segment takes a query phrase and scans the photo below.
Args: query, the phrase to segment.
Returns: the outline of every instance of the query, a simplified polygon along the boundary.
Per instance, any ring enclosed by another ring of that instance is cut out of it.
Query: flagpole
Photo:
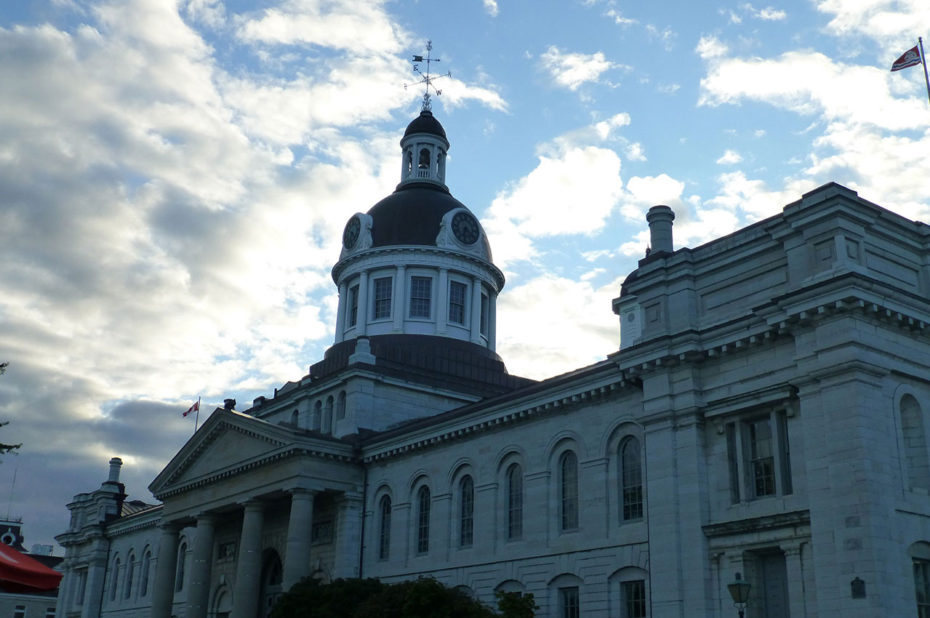
[[[196,407],[195,418],[195,426],[194,433],[196,433],[199,423],[199,414],[201,397],[199,396],[198,395],[197,409]]]
[[[925,54],[922,41],[922,37],[919,37],[920,54],[925,76],[925,82],[927,87],[928,101],[930,101],[930,77],[928,77],[928,72]]]

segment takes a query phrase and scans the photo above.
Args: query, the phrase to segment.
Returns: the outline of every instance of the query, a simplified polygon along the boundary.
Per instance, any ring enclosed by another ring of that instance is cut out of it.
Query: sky
[[[337,298],[330,270],[339,255],[342,227],[354,212],[364,212],[395,188],[400,174],[399,138],[419,110],[423,88],[410,60],[432,40],[439,94],[432,105],[451,142],[446,179],[452,193],[480,217],[507,283],[498,301],[498,351],[513,374],[542,379],[600,360],[619,348],[619,324],[610,303],[647,248],[646,210],[657,203],[675,209],[675,247],[693,247],[773,214],[815,187],[833,180],[908,218],[930,222],[930,109],[921,66],[890,73],[891,63],[930,32],[930,4],[925,0],[817,0],[772,3],[491,0],[432,1],[310,0],[6,0],[0,7],[0,358],[10,364],[0,383],[0,442],[23,443],[18,453],[0,458],[0,517],[23,517],[26,546],[49,543],[68,526],[67,502],[106,480],[108,458],[119,455],[129,498],[154,502],[146,486],[194,432],[195,418],[181,415],[200,396],[206,412],[232,397],[245,409],[254,398],[303,375],[333,341]]]

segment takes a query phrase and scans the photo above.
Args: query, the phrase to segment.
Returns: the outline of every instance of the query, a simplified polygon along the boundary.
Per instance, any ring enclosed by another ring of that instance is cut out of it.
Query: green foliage
[[[0,443],[0,454],[5,454],[18,449],[22,444],[12,444]],[[0,376],[4,373],[9,364],[8,362],[0,363]],[[8,421],[4,422],[0,422],[0,428],[8,424]]]
[[[536,607],[532,595],[521,597],[515,593],[497,593],[498,603],[501,613],[495,612],[461,590],[447,587],[432,578],[424,578],[392,584],[383,583],[375,579],[338,579],[327,585],[307,577],[279,598],[269,618],[533,618]]]

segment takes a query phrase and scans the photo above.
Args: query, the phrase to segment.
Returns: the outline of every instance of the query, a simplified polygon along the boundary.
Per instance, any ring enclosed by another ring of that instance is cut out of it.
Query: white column
[[[492,351],[496,351],[496,306],[497,294],[489,294],[489,311],[488,348]]]
[[[368,291],[369,286],[368,281],[368,275],[367,271],[360,272],[359,285],[358,310],[356,330],[357,336],[364,336],[367,332],[367,323],[369,314]]]
[[[100,617],[101,613],[106,575],[106,554],[103,556],[98,556],[92,559],[88,566],[84,602],[81,613],[81,618],[95,618]]]
[[[436,296],[436,330],[438,334],[446,334],[446,329],[449,310],[448,305],[448,269],[441,268],[439,272],[438,285]]]
[[[359,576],[359,564],[361,545],[361,525],[363,504],[360,496],[344,495],[337,505],[338,511],[335,544],[336,548],[333,572],[335,578],[353,578]],[[376,517],[375,522],[380,523]]]
[[[346,321],[346,313],[348,309],[347,284],[344,282],[339,285],[338,292],[338,305],[336,325],[336,333],[334,341],[336,343],[343,341]]]
[[[162,531],[155,567],[155,577],[152,589],[152,597],[151,618],[170,618],[172,614],[174,583],[177,560],[179,529],[176,525],[168,523],[161,526]]]
[[[243,520],[237,559],[236,577],[233,589],[235,590],[231,618],[255,618],[259,609],[262,541],[261,540],[263,524],[263,504],[255,499],[245,503]]]
[[[291,503],[284,560],[282,582],[282,590],[287,591],[302,578],[309,575],[309,570],[311,547],[311,535],[313,520],[314,492],[298,488],[291,491]]]
[[[481,344],[480,324],[481,302],[481,296],[482,288],[480,278],[472,277],[472,297],[471,320],[471,342]]]
[[[394,295],[392,299],[393,323],[393,330],[396,332],[403,332],[403,326],[406,313],[406,278],[404,265],[398,265],[396,268],[394,286],[393,285]]]
[[[215,518],[207,514],[200,514],[197,518],[196,531],[192,551],[192,563],[188,575],[189,585],[187,596],[187,611],[186,618],[206,618],[208,611],[215,524]]]
[[[67,614],[72,597],[72,589],[77,577],[70,560],[66,558],[58,567],[63,570],[64,574],[59,586],[58,595],[56,606],[56,617],[64,618]]]

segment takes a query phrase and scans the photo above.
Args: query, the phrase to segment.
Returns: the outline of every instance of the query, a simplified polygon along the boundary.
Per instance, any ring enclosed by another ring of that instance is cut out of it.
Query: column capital
[[[318,490],[300,487],[293,487],[284,490],[288,493],[292,495],[292,497],[301,496],[306,496],[313,497],[319,493],[321,493]]]

